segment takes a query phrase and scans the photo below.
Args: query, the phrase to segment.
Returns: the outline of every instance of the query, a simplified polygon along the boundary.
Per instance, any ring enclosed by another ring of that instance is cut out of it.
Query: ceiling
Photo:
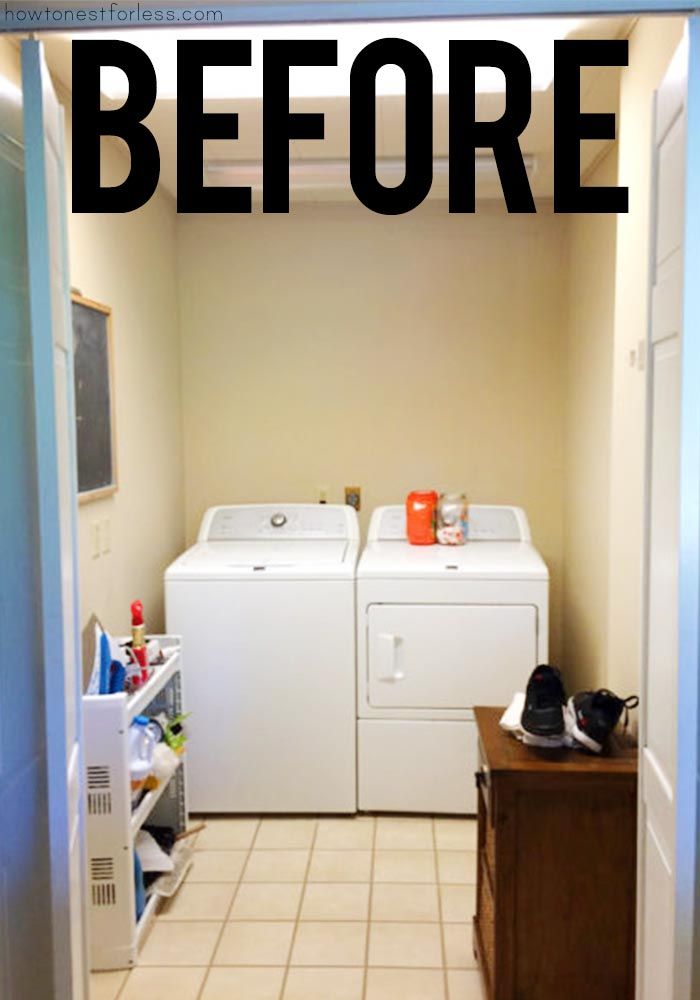
[[[348,169],[349,99],[345,97],[291,98],[290,110],[321,112],[325,115],[325,140],[290,142],[290,162],[306,161],[305,170],[310,171],[310,179],[291,194],[295,200],[349,200],[355,198],[349,183]],[[257,171],[262,149],[262,101],[256,98],[204,101],[204,112],[238,113],[238,141],[209,140],[203,145],[206,164],[218,164],[214,173],[206,173],[206,184],[240,184],[225,173],[227,164],[242,163]],[[535,159],[529,182],[536,198],[551,198],[553,181],[553,85],[546,90],[533,93],[531,120],[521,139],[521,150]],[[175,99],[159,99],[145,122],[157,139],[161,157],[161,183],[171,194],[176,195],[177,129]],[[583,67],[581,73],[581,110],[585,112],[618,112],[620,69],[613,67]],[[377,96],[377,158],[401,159],[404,145],[404,101],[402,96]],[[50,68],[55,78],[67,89],[71,89],[71,35],[46,35],[43,39]],[[626,38],[635,22],[630,17],[588,18],[568,38]],[[434,157],[448,157],[448,95],[434,95]],[[483,93],[476,95],[476,115],[479,120],[494,120],[504,112],[504,94]],[[486,170],[477,172],[477,196],[482,199],[503,197],[496,171]],[[608,143],[601,140],[588,140],[581,143],[581,176],[597,162]],[[430,198],[447,197],[447,171],[436,171]],[[498,20],[493,20],[493,37],[498,37]],[[335,168],[330,171],[323,169],[328,160]]]

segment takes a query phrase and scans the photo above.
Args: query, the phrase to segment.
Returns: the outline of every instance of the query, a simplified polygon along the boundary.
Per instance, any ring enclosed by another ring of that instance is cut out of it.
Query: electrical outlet
[[[100,557],[100,525],[98,521],[94,521],[90,523],[90,532],[91,554],[93,559]]]
[[[345,495],[345,503],[359,512],[361,508],[361,487],[357,486],[346,486],[344,491]]]
[[[104,519],[100,524],[100,550],[102,555],[108,554],[111,550],[111,523],[109,519]]]

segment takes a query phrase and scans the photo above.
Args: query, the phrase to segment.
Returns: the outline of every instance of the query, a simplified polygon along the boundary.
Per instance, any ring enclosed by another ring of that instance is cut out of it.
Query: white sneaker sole
[[[602,753],[602,745],[585,733],[577,726],[576,719],[576,712],[573,703],[573,698],[570,698],[564,710],[566,731],[581,745],[592,752],[598,754]]]
[[[530,733],[522,729],[522,742],[527,745],[544,748],[559,748],[566,745],[566,737],[564,733],[552,737],[540,736]]]

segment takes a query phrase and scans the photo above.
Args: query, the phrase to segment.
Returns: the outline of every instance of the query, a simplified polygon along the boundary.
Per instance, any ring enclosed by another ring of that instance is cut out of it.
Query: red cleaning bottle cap
[[[132,626],[139,626],[144,624],[143,611],[143,606],[141,600],[135,600],[131,605]]]

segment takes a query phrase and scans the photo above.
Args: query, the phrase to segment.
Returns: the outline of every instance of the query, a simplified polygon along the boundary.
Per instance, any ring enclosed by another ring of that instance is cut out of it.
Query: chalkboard
[[[78,482],[79,502],[105,497],[117,489],[114,426],[114,400],[112,370],[111,309],[73,293],[72,304]]]

